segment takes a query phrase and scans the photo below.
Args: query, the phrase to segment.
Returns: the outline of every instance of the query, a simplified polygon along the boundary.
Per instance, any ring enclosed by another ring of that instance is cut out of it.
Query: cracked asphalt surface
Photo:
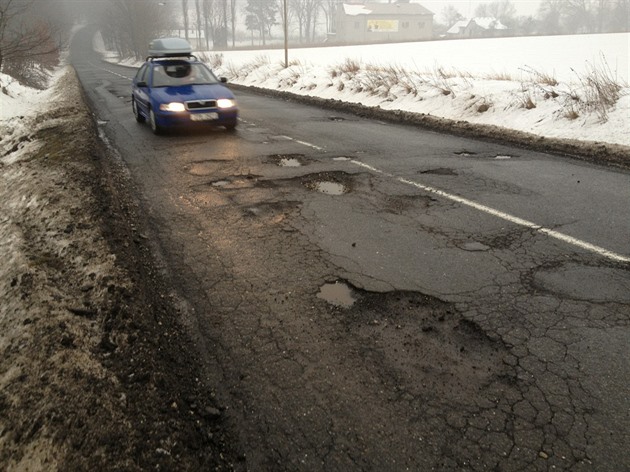
[[[91,44],[85,30],[74,43],[73,62],[104,136],[127,167],[145,213],[147,234],[191,345],[201,361],[199,379],[214,390],[241,459],[234,467],[243,470],[390,470],[617,471],[629,469],[630,423],[628,321],[630,317],[629,210],[629,172],[480,140],[447,135],[297,103],[239,90],[242,123],[234,135],[221,130],[177,133],[158,138],[132,118],[129,100],[131,70],[104,64],[85,45]],[[322,285],[346,282],[356,302],[345,309],[317,296]],[[338,196],[319,191],[318,182],[332,182],[344,189]],[[284,165],[280,156],[292,156],[294,165]]]

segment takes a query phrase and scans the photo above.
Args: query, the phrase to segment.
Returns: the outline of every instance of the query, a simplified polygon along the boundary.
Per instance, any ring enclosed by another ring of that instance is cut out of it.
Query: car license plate
[[[218,113],[214,112],[209,112],[211,113],[203,113],[191,114],[190,117],[192,121],[200,121],[215,120],[219,118],[219,117]]]

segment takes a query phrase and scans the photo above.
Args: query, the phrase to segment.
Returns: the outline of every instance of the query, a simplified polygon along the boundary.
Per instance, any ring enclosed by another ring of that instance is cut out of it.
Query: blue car
[[[234,130],[237,125],[238,109],[234,94],[222,84],[228,81],[224,78],[217,78],[211,70],[192,55],[190,45],[184,40],[177,38],[165,38],[151,42],[148,60],[141,66],[133,80],[132,91],[132,109],[138,123],[148,121],[154,133],[158,134],[167,128],[185,127],[199,124],[224,127],[228,130]]]

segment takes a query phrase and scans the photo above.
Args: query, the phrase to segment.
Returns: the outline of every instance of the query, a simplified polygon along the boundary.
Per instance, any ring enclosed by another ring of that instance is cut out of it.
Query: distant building
[[[509,30],[507,26],[503,25],[497,18],[489,17],[479,17],[459,21],[452,26],[446,33],[446,38],[470,38],[491,37],[506,36]]]
[[[426,40],[431,39],[433,34],[433,13],[418,3],[411,3],[403,1],[399,1],[395,3],[344,3],[338,8],[337,13],[335,41],[339,43],[369,43]]]

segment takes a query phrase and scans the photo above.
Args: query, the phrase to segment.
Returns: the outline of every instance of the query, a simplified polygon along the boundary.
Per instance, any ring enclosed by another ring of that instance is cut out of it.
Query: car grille
[[[186,102],[186,105],[187,109],[192,110],[207,109],[212,108],[216,108],[216,100],[197,100],[193,101],[190,101]]]

